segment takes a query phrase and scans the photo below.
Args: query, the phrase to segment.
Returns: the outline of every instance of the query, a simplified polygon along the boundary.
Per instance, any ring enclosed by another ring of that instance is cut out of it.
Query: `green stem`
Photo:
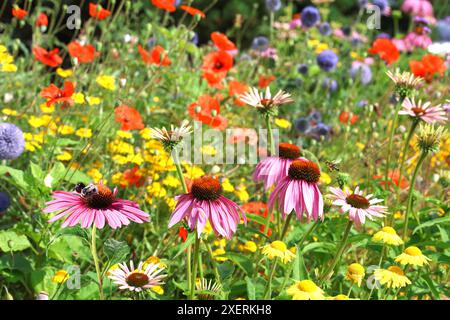
[[[91,251],[97,275],[99,290],[100,299],[104,301],[103,286],[103,282],[100,268],[99,263],[98,254],[97,256],[96,239],[96,228],[95,223],[92,228],[91,239]]]
[[[341,257],[345,249],[351,228],[353,224],[353,221],[349,220],[345,229],[343,237],[338,250],[331,264],[318,280],[323,281],[331,274]]]
[[[270,24],[270,33],[269,35],[270,43],[272,43],[273,37],[273,31],[274,17],[274,13],[272,10],[270,13],[269,19],[270,18],[269,22]]]
[[[273,263],[270,273],[268,281],[264,294],[263,299],[266,300],[270,300],[271,296],[271,288],[273,277],[275,273],[277,264],[277,258],[276,258]]]
[[[286,234],[290,223],[290,219],[291,220],[293,215],[295,214],[293,213],[289,214],[288,213],[288,217],[285,220],[283,228],[280,236],[280,240],[282,241]]]
[[[405,214],[404,222],[403,235],[403,239],[404,243],[406,243],[408,227],[408,223],[409,213],[411,212],[412,204],[413,193],[416,180],[419,171],[425,158],[426,158],[427,154],[426,152],[422,152],[422,153],[415,168],[413,175],[411,179],[410,186],[408,194],[407,203],[407,208]]]
[[[392,148],[393,144],[394,136],[396,130],[398,115],[398,113],[400,109],[402,104],[400,100],[396,106],[395,113],[390,132],[389,142],[386,161],[385,175],[384,179],[385,183],[385,189],[387,190],[389,186],[388,185],[388,178],[390,165]]]
[[[194,299],[195,291],[195,286],[197,274],[198,263],[198,259],[200,242],[200,238],[196,236],[194,246],[193,265],[193,271],[191,277],[191,283],[190,294],[189,299],[192,300]]]
[[[378,264],[378,268],[382,268],[381,267],[385,253],[386,253],[386,244],[383,244],[382,250],[380,254],[380,258]],[[370,299],[374,290],[376,286],[374,285],[373,285],[367,298],[367,300],[371,300]]]
[[[270,153],[269,156],[271,156],[275,154],[275,147],[273,139],[273,134],[272,130],[271,121],[270,115],[266,115],[265,118],[266,125],[268,132],[268,141]]]
[[[220,284],[221,286],[221,280],[220,275],[218,271],[217,264],[214,258],[214,256],[211,247],[208,243],[204,242],[206,243],[204,243],[206,247],[211,259],[211,263],[213,267],[213,271],[216,279],[216,283]]]
[[[182,185],[184,194],[185,193],[188,193],[188,189],[184,178],[183,173],[179,160],[178,155],[174,149],[172,153],[172,157],[173,159],[175,164],[178,177]]]
[[[402,151],[402,155],[399,168],[399,176],[398,180],[399,186],[397,193],[397,199],[399,202],[400,189],[402,174],[407,152],[408,152],[409,146],[410,141],[413,135],[415,130],[419,123],[419,120],[415,120],[412,124],[408,134]]]
[[[193,290],[191,286],[192,282],[191,283],[192,273],[191,275],[192,270],[191,265],[191,261],[192,245],[189,245],[187,249],[186,262],[187,275],[188,291],[190,292]]]
[[[312,233],[319,224],[320,219],[319,221],[319,219],[314,222],[314,223],[307,231],[303,236],[297,246],[300,248],[309,235]]]

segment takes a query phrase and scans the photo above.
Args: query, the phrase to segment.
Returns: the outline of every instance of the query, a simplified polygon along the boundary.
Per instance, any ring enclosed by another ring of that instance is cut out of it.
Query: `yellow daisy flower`
[[[243,252],[249,252],[253,253],[256,252],[257,248],[257,246],[255,242],[253,241],[246,241],[245,244],[243,244],[239,245],[239,250]]]
[[[372,240],[376,242],[380,242],[380,241],[386,244],[397,246],[401,245],[403,244],[403,240],[398,236],[395,230],[391,227],[386,226],[376,233],[373,235]]]
[[[116,88],[115,81],[114,77],[105,75],[101,75],[96,78],[96,81],[99,85],[108,90],[114,91]]]
[[[56,159],[60,161],[68,161],[72,159],[72,155],[69,152],[65,151],[63,153],[56,156]]]
[[[361,286],[361,283],[365,275],[365,270],[363,266],[361,264],[357,263],[352,263],[352,264],[348,266],[346,277],[346,279],[353,281],[353,283],[355,283],[359,286]]]
[[[65,78],[70,77],[73,73],[74,72],[70,69],[67,69],[57,68],[56,72],[60,77]]]
[[[52,278],[52,282],[56,283],[61,284],[65,282],[66,282],[69,277],[69,275],[67,271],[63,270],[58,270]]]
[[[405,276],[403,271],[400,267],[396,266],[391,266],[386,269],[375,269],[374,274],[375,279],[379,281],[381,285],[385,285],[389,288],[395,288],[393,289],[405,287],[407,285],[411,284],[411,281]]]
[[[284,242],[277,240],[276,240],[262,248],[262,253],[266,256],[271,260],[275,258],[280,258],[283,263],[285,264],[291,261],[295,258],[295,254],[294,254],[289,250]]]
[[[76,131],[76,135],[83,138],[88,138],[92,137],[92,130],[88,128],[81,128]]]
[[[276,118],[274,122],[275,122],[275,125],[281,128],[286,129],[290,128],[292,126],[291,122],[285,119],[280,118]]]
[[[303,281],[298,281],[287,289],[287,294],[292,296],[292,300],[321,300],[325,299],[323,290],[318,287],[313,281],[309,280],[301,280]]]
[[[430,259],[424,255],[422,253],[420,249],[414,246],[409,246],[411,247],[406,248],[403,253],[396,257],[395,262],[398,262],[403,265],[410,264],[410,265],[419,266],[427,265],[431,259]]]

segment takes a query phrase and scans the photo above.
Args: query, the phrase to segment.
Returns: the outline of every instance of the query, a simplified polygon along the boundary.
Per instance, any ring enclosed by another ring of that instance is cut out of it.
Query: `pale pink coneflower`
[[[122,290],[126,290],[138,292],[163,284],[162,281],[166,276],[166,274],[159,274],[164,270],[159,263],[150,263],[145,265],[141,261],[135,270],[133,261],[130,261],[129,268],[126,263],[119,263],[117,268],[109,272],[108,277]]]
[[[402,104],[402,110],[398,111],[400,115],[408,115],[414,118],[418,118],[422,120],[427,123],[432,124],[438,122],[445,122],[447,119],[445,111],[441,105],[431,106],[431,102],[426,102],[422,104],[421,99],[417,104],[414,99],[415,98],[410,99],[406,97]]]
[[[246,218],[245,213],[241,211],[239,206],[235,203],[222,195],[222,188],[218,180],[209,176],[204,176],[193,181],[191,189],[189,193],[180,195],[175,198],[178,201],[174,211],[171,216],[168,227],[170,228],[179,222],[186,218],[189,228],[192,230],[196,229],[198,237],[199,238],[208,220],[215,233],[230,239],[237,230],[237,226],[240,222],[240,211],[246,223]]]
[[[363,192],[357,186],[353,192],[336,188],[330,187],[331,194],[330,197],[334,200],[332,205],[340,206],[342,214],[343,213],[349,212],[349,219],[354,222],[357,227],[364,224],[367,217],[370,221],[375,219],[372,217],[384,217],[384,216],[388,207],[377,204],[383,201],[382,199],[373,198],[371,194],[364,196]]]
[[[90,183],[87,187],[83,184],[79,183],[73,192],[59,191],[55,191],[52,195],[54,199],[46,203],[47,207],[42,211],[45,213],[59,212],[49,220],[50,223],[66,217],[61,227],[74,226],[80,222],[81,228],[88,228],[94,223],[96,227],[100,229],[104,227],[106,222],[114,229],[130,224],[130,220],[138,223],[142,223],[149,220],[149,215],[141,210],[135,202],[123,199],[116,198],[118,190],[117,187],[112,191],[101,182],[97,184]]]
[[[303,213],[305,213],[307,221],[314,220],[323,219],[323,198],[317,184],[320,178],[320,170],[317,164],[304,158],[293,161],[288,170],[288,175],[281,179],[271,194],[269,200],[269,210],[273,209],[278,199],[278,207],[284,220],[294,209],[298,220],[302,221],[303,217]]]
[[[300,158],[301,152],[299,147],[295,145],[287,143],[280,143],[278,156],[271,156],[264,159],[260,161],[257,165],[255,170],[253,174],[253,180],[256,182],[264,182],[264,186],[266,190],[267,190],[277,183],[283,178],[287,176],[289,168],[293,161]]]
[[[285,91],[280,90],[272,97],[269,86],[267,87],[265,93],[261,92],[257,89],[253,87],[247,92],[241,95],[240,95],[239,99],[243,102],[260,110],[266,110],[274,108],[284,104],[290,103],[294,101],[289,93],[283,92]]]

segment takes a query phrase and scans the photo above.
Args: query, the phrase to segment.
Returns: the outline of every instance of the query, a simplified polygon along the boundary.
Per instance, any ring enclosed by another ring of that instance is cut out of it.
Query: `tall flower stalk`
[[[99,295],[101,300],[104,300],[103,285],[103,280],[101,271],[99,263],[99,260],[97,252],[96,237],[96,229],[95,223],[92,228],[91,237],[91,252],[93,259],[97,276],[98,285],[99,289]]]

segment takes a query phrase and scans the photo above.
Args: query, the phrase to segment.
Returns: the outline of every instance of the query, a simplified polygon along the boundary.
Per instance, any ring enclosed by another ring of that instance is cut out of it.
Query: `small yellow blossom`
[[[283,129],[287,129],[291,127],[292,125],[293,124],[289,121],[285,119],[280,118],[276,118],[275,121],[275,125]]]
[[[158,285],[159,286],[152,286],[150,289],[159,295],[163,295],[164,294],[164,290],[163,287]]]
[[[83,138],[88,138],[92,137],[92,130],[89,128],[81,128],[76,131],[76,135]]]
[[[411,284],[411,282],[404,274],[403,270],[397,266],[391,266],[386,269],[375,269],[374,274],[375,279],[379,281],[381,285],[385,285],[389,288],[395,288],[393,289],[405,287],[407,285]]]
[[[56,159],[60,161],[68,161],[72,159],[72,155],[69,152],[65,151],[63,153],[56,156]]]
[[[63,270],[58,270],[52,278],[52,282],[56,283],[61,284],[67,281],[68,278],[70,277],[67,271]]]
[[[212,250],[212,255],[216,261],[223,262],[228,260],[229,259],[225,257],[221,257],[221,255],[223,255],[227,252],[222,248],[218,248],[213,251]]]
[[[287,294],[291,296],[293,300],[321,300],[325,299],[323,290],[318,287],[313,281],[309,280],[301,280],[303,281],[298,281],[287,289]]]
[[[396,231],[392,227],[386,226],[376,233],[375,234],[372,238],[373,241],[378,242],[382,241],[383,243],[391,245],[398,246],[403,244],[403,240],[397,235]]]
[[[115,81],[114,77],[105,75],[101,75],[96,78],[96,81],[99,85],[108,90],[114,91],[116,88]]]
[[[74,93],[72,96],[73,101],[74,99],[75,104],[84,104],[85,102],[85,97],[83,93]]]
[[[56,72],[60,77],[65,78],[70,77],[73,73],[74,72],[70,69],[67,69],[57,68]]]
[[[421,250],[415,246],[411,246],[407,248],[406,248],[403,253],[396,257],[395,262],[398,262],[403,265],[409,264],[411,265],[418,266],[422,267],[424,264],[427,265],[432,260],[422,254]]]
[[[262,249],[262,253],[266,256],[271,260],[275,258],[280,258],[282,263],[286,264],[287,263],[291,262],[296,256],[289,250],[288,250],[286,245],[283,241],[275,240],[277,241],[273,241],[271,244],[265,245]]]
[[[348,266],[347,271],[346,278],[361,287],[361,283],[365,275],[365,270],[363,266],[361,264],[357,263],[352,263],[352,264]]]
[[[102,101],[102,99],[98,97],[88,96],[87,95],[86,99],[89,105],[92,106],[99,105]]]
[[[7,108],[3,108],[5,109],[2,109],[2,113],[8,116],[16,116],[18,114],[16,110],[11,109]]]

